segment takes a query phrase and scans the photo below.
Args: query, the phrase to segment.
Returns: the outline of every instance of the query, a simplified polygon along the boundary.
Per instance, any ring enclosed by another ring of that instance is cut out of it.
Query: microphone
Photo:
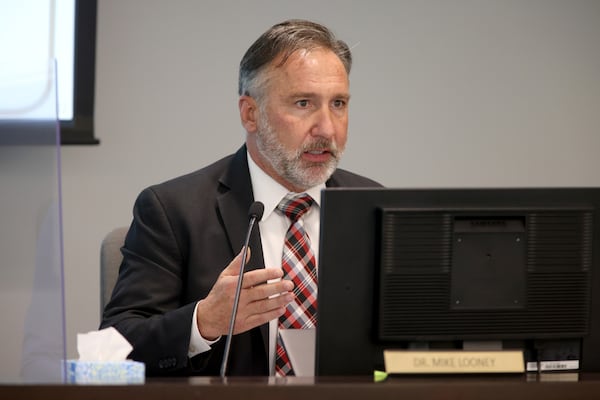
[[[242,285],[244,271],[246,264],[247,252],[251,233],[256,222],[260,221],[264,212],[264,204],[261,202],[254,202],[250,207],[248,213],[249,223],[245,240],[242,252],[242,260],[235,294],[233,307],[230,322],[228,335],[226,339],[225,348],[220,373],[221,378],[225,377],[233,333]]]

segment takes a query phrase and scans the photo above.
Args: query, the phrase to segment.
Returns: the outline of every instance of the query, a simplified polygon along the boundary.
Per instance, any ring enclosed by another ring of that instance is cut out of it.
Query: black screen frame
[[[94,116],[96,37],[97,25],[97,0],[76,0],[75,9],[75,15],[74,90],[73,119],[69,121],[60,120],[61,145],[96,145],[101,142],[94,136]]]
[[[6,119],[0,120],[0,146],[23,145],[55,145],[59,143],[63,145],[96,145],[101,142],[94,136],[95,73],[97,6],[97,0],[75,0],[75,24],[73,102],[73,116],[71,120],[59,120],[57,125],[57,120],[39,119]],[[56,136],[58,131],[61,137]]]
[[[383,349],[403,347],[405,343],[382,342],[376,339],[377,321],[377,268],[379,246],[377,214],[380,207],[416,208],[420,207],[453,208],[527,207],[531,206],[558,207],[586,207],[594,210],[593,227],[597,230],[600,225],[600,188],[435,189],[405,189],[371,188],[365,189],[329,188],[322,191],[320,248],[319,259],[319,308],[317,329],[315,374],[320,376],[329,375],[371,375],[374,369],[383,369]],[[600,234],[593,234],[589,333],[582,341],[582,359],[580,370],[584,372],[600,372],[600,291]]]

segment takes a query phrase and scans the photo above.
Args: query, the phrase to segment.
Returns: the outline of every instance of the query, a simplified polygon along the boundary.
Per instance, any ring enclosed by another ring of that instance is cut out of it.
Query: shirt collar
[[[248,165],[253,191],[255,201],[261,201],[265,206],[262,220],[266,220],[275,209],[283,197],[290,192],[289,190],[277,182],[260,168],[254,161],[249,153],[247,155]],[[304,192],[308,194],[315,200],[315,204],[320,207],[320,200],[321,190],[326,187],[324,183],[308,189]]]

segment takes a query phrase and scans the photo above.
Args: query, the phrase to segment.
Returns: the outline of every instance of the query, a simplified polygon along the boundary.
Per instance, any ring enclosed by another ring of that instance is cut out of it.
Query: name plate
[[[384,350],[384,357],[386,372],[393,374],[436,374],[455,373],[459,374],[468,373],[521,373],[525,371],[525,365],[522,351],[505,350],[499,351],[464,351],[460,350],[450,351],[424,351],[402,350]]]

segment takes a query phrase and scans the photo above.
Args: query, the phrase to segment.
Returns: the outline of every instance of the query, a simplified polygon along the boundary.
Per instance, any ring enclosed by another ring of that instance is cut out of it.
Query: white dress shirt
[[[255,201],[261,201],[264,205],[264,214],[259,224],[265,268],[281,268],[281,264],[284,239],[291,222],[286,216],[276,210],[277,204],[290,192],[264,172],[252,159],[248,153],[248,164]],[[316,201],[300,221],[309,237],[316,261],[318,259],[318,248],[320,228],[320,192],[326,186],[322,184],[305,191]],[[219,338],[214,341],[207,341],[201,336],[196,323],[196,310],[192,318],[191,335],[188,356],[190,357],[209,350],[211,345],[217,342]],[[276,318],[269,323],[269,366],[270,374],[274,375],[275,349],[278,321]]]

